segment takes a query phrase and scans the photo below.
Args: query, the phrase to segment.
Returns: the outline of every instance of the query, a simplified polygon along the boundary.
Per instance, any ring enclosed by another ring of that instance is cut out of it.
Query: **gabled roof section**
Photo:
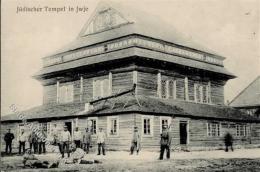
[[[251,107],[260,106],[260,76],[259,76],[251,83],[242,91],[231,101],[229,105],[233,107]]]
[[[191,38],[186,36],[182,33],[175,29],[173,25],[163,21],[160,17],[147,13],[139,9],[135,5],[135,8],[128,4],[122,1],[120,3],[116,3],[112,1],[107,1],[105,2],[100,2],[97,7],[95,11],[89,19],[81,31],[78,37],[72,42],[66,46],[53,53],[53,55],[57,55],[66,52],[71,51],[88,46],[122,37],[133,34],[137,34],[161,40],[175,44],[207,53],[212,54],[219,58],[223,60],[225,58],[218,55],[213,51],[197,43]]]
[[[79,37],[83,37],[92,34],[96,34],[100,32],[108,30],[119,27],[122,25],[128,24],[131,22],[125,18],[121,13],[116,10],[108,6],[107,3],[104,2],[99,4],[95,11],[84,26],[81,31],[79,35]]]

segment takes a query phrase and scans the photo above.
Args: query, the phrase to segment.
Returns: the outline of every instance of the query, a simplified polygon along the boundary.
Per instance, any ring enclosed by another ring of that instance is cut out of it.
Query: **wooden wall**
[[[220,122],[222,127],[221,128],[221,136],[207,136],[207,122],[214,122],[207,120],[196,120],[188,118],[183,118],[177,117],[175,118],[171,118],[172,120],[170,131],[172,138],[172,149],[180,149],[184,147],[185,149],[198,150],[219,149],[223,149],[224,145],[224,140],[223,142],[224,134],[228,131],[233,135],[234,141],[234,146],[241,147],[248,147],[260,144],[260,125],[256,123],[249,124],[243,123],[238,124],[246,124],[247,126],[251,126],[251,136],[236,136],[236,123],[232,122],[222,121],[213,121],[216,122]],[[129,114],[123,114],[118,116],[119,122],[119,136],[107,136],[107,141],[106,143],[107,149],[114,150],[129,150],[131,142],[133,128],[136,124],[138,126],[141,137],[141,143],[142,149],[159,150],[160,134],[160,117],[167,117],[165,116],[158,116],[148,115],[153,117],[153,136],[142,136],[142,116],[146,116],[146,115],[136,114],[131,113]],[[62,131],[64,126],[65,122],[72,122],[74,131],[76,124],[81,132],[84,133],[87,126],[87,117],[75,118],[76,117],[70,119],[62,120],[55,120],[49,121],[51,124],[51,130],[54,123],[57,124],[58,131]],[[1,128],[1,136],[2,152],[5,148],[4,135],[9,127],[14,134],[15,138],[13,144],[14,151],[17,151],[18,145],[18,123],[2,123]],[[187,146],[180,145],[180,138],[179,125],[180,121],[187,121],[188,125],[188,135],[189,141]],[[102,127],[107,134],[107,116],[98,116],[97,128]],[[93,151],[96,151],[97,146],[96,143],[96,136],[93,136],[92,139]],[[25,130],[28,135],[31,131],[27,128]],[[34,125],[38,125],[39,121],[34,121]],[[27,149],[29,146],[28,141],[26,145]]]
[[[140,95],[153,96],[157,96],[157,76],[156,74],[144,72],[138,71],[137,78],[137,83],[138,81],[137,88],[137,94]]]
[[[56,94],[57,96],[57,86],[55,85],[50,85],[46,86],[43,86],[43,104],[49,104],[56,103],[57,99]]]

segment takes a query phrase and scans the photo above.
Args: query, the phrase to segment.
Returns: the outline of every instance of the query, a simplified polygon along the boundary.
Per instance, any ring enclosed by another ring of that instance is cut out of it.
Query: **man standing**
[[[98,150],[98,154],[96,155],[100,155],[101,151],[101,147],[102,148],[102,152],[104,156],[105,154],[105,137],[106,137],[105,133],[104,133],[102,128],[99,128],[99,132],[97,134],[97,138]]]
[[[232,135],[228,132],[227,132],[224,138],[225,146],[226,147],[225,150],[227,153],[229,149],[228,148],[230,145],[232,152],[233,150],[233,139]]]
[[[58,133],[57,124],[54,124],[54,126],[52,130],[53,140],[53,144],[56,145],[58,144]]]
[[[34,149],[34,153],[37,153],[38,151],[38,140],[36,139],[38,139],[36,134],[34,133],[36,132],[31,132],[31,135],[30,133],[28,140],[30,145],[30,149],[32,153],[32,147]]]
[[[25,149],[26,135],[23,128],[22,130],[21,128],[21,132],[19,136],[19,154],[21,154],[21,149],[23,149],[23,155],[25,153]]]
[[[71,141],[71,136],[69,131],[68,130],[67,126],[65,124],[64,129],[64,131],[62,131],[60,140],[61,146],[62,159],[63,157],[64,159],[64,153],[67,152],[69,158],[70,156],[69,145]]]
[[[4,139],[6,143],[6,146],[5,153],[8,154],[8,148],[9,150],[9,154],[13,153],[12,152],[12,140],[14,139],[14,135],[15,134],[11,133],[11,129],[8,129],[8,132],[5,134]]]
[[[168,128],[167,126],[163,126],[163,130],[161,135],[160,146],[161,144],[160,149],[160,155],[159,159],[162,160],[163,160],[164,152],[166,149],[167,155],[166,153],[167,159],[170,159],[170,152],[171,138],[169,132],[167,128]]]
[[[74,133],[74,142],[76,146],[76,148],[80,148],[81,146],[82,135],[81,131],[78,130],[78,127],[76,127]]]
[[[43,127],[42,126],[41,133],[42,133],[40,138],[38,139],[40,140],[39,147],[39,154],[43,153],[41,152],[46,153],[46,149],[45,144],[47,137],[47,132],[45,128]]]
[[[133,136],[132,138],[130,151],[132,152],[130,154],[131,156],[136,148],[137,154],[138,155],[140,148],[140,135],[138,131],[138,127],[136,126],[135,125],[134,130]]]
[[[91,141],[91,131],[90,133],[88,128],[86,128],[86,132],[83,136],[83,141],[84,149],[88,155],[89,152],[89,149]]]

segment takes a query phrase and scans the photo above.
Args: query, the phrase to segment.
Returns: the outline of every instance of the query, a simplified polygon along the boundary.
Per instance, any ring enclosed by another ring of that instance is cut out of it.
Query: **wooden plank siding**
[[[54,85],[43,86],[43,104],[49,104],[56,103],[57,99],[56,101],[57,96],[56,98],[57,92],[57,86],[56,84]]]
[[[216,104],[220,104],[223,105],[224,103],[224,83],[223,83],[220,81],[212,81],[211,84],[211,95],[212,103]]]
[[[225,81],[215,80],[204,79],[199,77],[193,76],[188,76],[188,95],[189,101],[195,101],[194,84],[204,85],[207,86],[210,81],[211,89],[211,104],[224,104],[224,89]],[[77,80],[68,81],[68,79],[64,79],[60,81],[60,86],[67,84],[74,84],[74,102],[79,102],[81,95],[82,97],[82,101],[85,102],[92,100],[93,94],[93,80],[102,79],[108,79],[108,70],[106,73],[98,76],[93,77],[83,76],[83,90],[82,96],[80,91],[80,77],[77,78]],[[141,95],[158,97],[157,90],[157,73],[150,71],[146,72],[137,67],[137,94]],[[132,88],[133,84],[133,67],[132,71],[124,71],[112,73],[112,94],[125,90]],[[162,74],[162,80],[176,80],[176,98],[179,100],[185,100],[185,75],[180,75],[182,74],[172,72],[167,75],[166,71],[160,70]],[[57,90],[56,83],[50,85],[44,86],[43,103],[46,104],[51,103],[55,103],[57,98]],[[207,90],[203,90],[204,94]]]
[[[156,74],[143,72],[138,71],[137,78],[137,94],[140,95],[152,96],[156,97],[157,95],[157,76]]]
[[[194,119],[177,117],[173,118],[170,117],[172,122],[171,121],[170,133],[172,137],[172,148],[175,149],[182,146],[180,144],[180,131],[179,127],[180,121],[187,121],[188,125],[188,136],[189,140],[187,145],[188,149],[194,150],[217,149],[224,148],[224,140],[223,142],[224,135],[227,131],[233,135],[234,141],[234,146],[242,147],[247,146],[260,144],[260,125],[256,123],[248,124],[250,123],[237,123],[225,121],[210,121],[201,119],[197,120]],[[141,137],[141,143],[142,149],[155,150],[159,150],[160,135],[160,131],[161,125],[160,121],[162,117],[168,117],[164,116],[144,115],[140,114],[128,113],[130,114],[118,115],[119,125],[119,132],[118,136],[107,136],[106,145],[108,150],[129,150],[132,138],[133,128],[135,125],[138,126]],[[59,132],[62,132],[65,122],[72,122],[72,131],[74,131],[75,127],[78,126],[80,131],[85,132],[85,128],[87,128],[87,117],[76,118],[71,117],[70,119],[58,120],[53,120],[49,121],[51,124],[50,130],[52,130],[53,124],[56,124]],[[14,152],[18,147],[18,127],[19,123],[5,123],[1,125],[1,144],[5,145],[3,137],[9,127],[14,134],[15,138],[13,144]],[[142,116],[146,116],[153,117],[153,136],[144,136],[142,133]],[[207,122],[221,122],[221,136],[207,136]],[[247,127],[251,126],[250,136],[236,136],[236,124],[243,124],[247,125]],[[107,134],[108,126],[108,116],[93,116],[97,118],[97,129],[101,127]],[[97,136],[93,135],[92,140],[93,151],[95,151],[97,147],[96,142],[96,137]],[[42,121],[34,121],[33,123],[36,127]],[[30,128],[25,128],[26,133],[29,135],[30,131]],[[28,141],[26,145],[27,149],[29,146]],[[3,151],[5,146],[2,146]]]
[[[120,73],[116,73],[112,74],[112,92],[115,94],[116,93],[130,89],[133,87],[133,72],[122,72]]]

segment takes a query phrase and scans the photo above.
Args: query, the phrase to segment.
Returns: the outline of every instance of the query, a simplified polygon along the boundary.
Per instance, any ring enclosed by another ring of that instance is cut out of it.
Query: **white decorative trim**
[[[56,84],[56,88],[57,96],[56,94],[57,98],[56,96],[56,102],[59,103],[59,95],[60,97],[59,92],[59,86],[60,84],[58,80]]]
[[[133,71],[133,84],[136,84],[135,93],[137,96],[137,92],[138,88],[137,90],[138,76],[138,71]]]
[[[112,77],[112,72],[109,72],[109,95],[112,95],[113,90],[112,92],[113,86],[112,88],[113,82],[113,77],[112,79],[113,75]]]
[[[161,92],[161,73],[158,73],[157,76],[157,94],[160,99],[162,97]]]
[[[188,77],[185,77],[184,81],[185,87],[185,100],[188,101],[189,99],[189,95],[188,82]]]
[[[83,86],[84,81],[83,78],[84,80],[83,76],[80,76],[80,102],[82,102],[83,98],[83,91],[84,87]]]
[[[169,99],[169,80],[166,80],[166,99]]]

